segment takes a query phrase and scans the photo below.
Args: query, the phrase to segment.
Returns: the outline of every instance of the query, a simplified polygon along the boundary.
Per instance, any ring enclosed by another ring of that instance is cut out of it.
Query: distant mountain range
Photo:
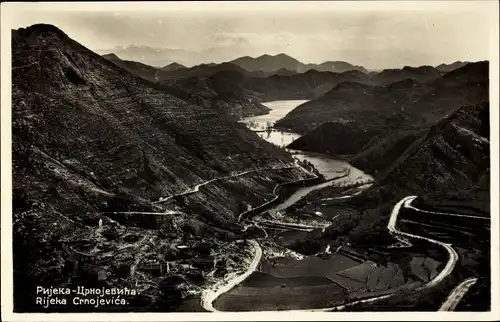
[[[354,155],[362,153],[356,157],[354,163],[367,171],[377,171],[378,153],[385,149],[384,145],[393,146],[398,132],[406,137],[414,131],[431,126],[454,111],[461,106],[489,101],[489,80],[488,61],[468,64],[431,81],[423,83],[412,78],[382,86],[347,82],[341,83],[320,97],[297,107],[276,123],[276,126],[306,134],[291,144],[289,148],[321,152],[336,155]],[[424,68],[430,71],[427,75],[435,75],[433,68]],[[350,144],[346,146],[345,141],[349,140]],[[382,164],[389,164],[385,159]]]
[[[257,72],[262,71],[267,73],[271,72],[275,72],[282,69],[297,73],[301,73],[311,69],[321,71],[342,72],[350,70],[358,70],[366,73],[371,72],[378,73],[384,69],[368,69],[362,66],[354,65],[344,61],[328,61],[318,64],[304,63],[288,55],[283,53],[275,55],[264,54],[257,57],[246,56],[238,58],[228,58],[233,52],[221,53],[220,49],[210,48],[205,51],[199,52],[181,49],[164,48],[144,46],[131,45],[124,47],[117,47],[105,49],[97,49],[96,52],[102,55],[112,53],[124,60],[135,61],[158,68],[163,68],[168,65],[174,63],[184,66],[209,65],[221,63],[207,62],[207,57],[211,57],[210,53],[217,51],[219,52],[218,56],[222,57],[222,61],[233,63],[249,71]],[[465,65],[467,62],[458,61],[448,64],[443,63],[435,67],[442,72],[447,72]]]
[[[340,61],[330,61],[319,64],[305,64],[283,53],[276,55],[269,55],[267,54],[254,58],[247,56],[235,59],[227,62],[237,66],[249,72],[263,73],[268,76],[278,72],[279,74],[288,73],[302,73],[313,69],[318,71],[343,72],[353,70],[358,70],[368,74],[368,70],[361,66],[356,66],[346,62]],[[187,66],[177,63],[175,58],[178,57],[177,61],[183,61],[183,55],[192,55],[192,53],[187,53],[186,51],[174,50],[172,54],[171,50],[163,49],[157,51],[147,47],[130,46],[127,50],[118,48],[116,51],[111,53],[116,57],[111,57],[109,53],[102,55],[114,59],[119,57],[124,60],[133,61],[154,66],[165,71],[171,71]],[[192,67],[203,66],[210,66],[223,64],[225,63],[203,63]],[[145,54],[139,55],[135,52],[145,50]],[[147,58],[152,55],[157,58],[151,59]],[[165,57],[163,59],[155,56]],[[169,68],[165,67],[172,66]]]
[[[385,85],[406,80],[414,80],[420,82],[426,82],[434,80],[440,77],[445,73],[431,66],[409,67],[407,66],[401,69],[387,69],[377,73],[373,72],[366,73],[364,69],[345,63],[340,62],[324,63],[304,72],[296,71],[310,68],[311,64],[305,65],[290,57],[283,54],[274,56],[266,55],[256,58],[245,57],[231,62],[216,64],[203,64],[192,67],[186,67],[180,64],[173,63],[161,68],[157,68],[137,62],[121,60],[115,53],[102,56],[123,68],[141,77],[154,82],[159,82],[182,91],[189,91],[189,85],[201,82],[220,72],[224,72],[226,76],[236,72],[243,77],[231,77],[232,81],[237,82],[241,88],[248,90],[253,93],[248,97],[240,97],[245,101],[253,100],[251,106],[257,101],[264,101],[284,99],[314,99],[329,91],[335,86],[343,82],[353,82],[371,85]],[[349,70],[341,72],[326,71],[328,66],[335,66],[339,70]],[[193,95],[202,93],[192,92],[200,89],[198,85],[190,90]],[[249,114],[255,112],[255,108],[250,108]],[[193,81],[193,77],[201,79],[197,82]],[[450,69],[461,64],[446,67]],[[244,108],[239,111],[244,113]]]

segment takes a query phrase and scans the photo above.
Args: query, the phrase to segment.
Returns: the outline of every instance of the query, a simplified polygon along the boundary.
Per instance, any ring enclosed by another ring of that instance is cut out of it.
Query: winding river
[[[243,118],[240,122],[245,123],[249,128],[257,133],[260,137],[273,144],[286,149],[296,158],[300,160],[305,160],[311,163],[328,181],[320,184],[301,188],[299,189],[282,203],[274,207],[270,212],[274,213],[289,207],[312,191],[327,187],[333,185],[350,185],[361,182],[366,183],[371,182],[373,178],[359,169],[342,160],[336,159],[324,154],[288,149],[285,147],[301,136],[300,134],[276,129],[273,128],[274,124],[280,119],[284,117],[292,110],[296,107],[308,101],[306,100],[282,100],[262,103],[271,109],[269,114],[254,116]],[[342,178],[331,180],[331,179],[343,176]]]

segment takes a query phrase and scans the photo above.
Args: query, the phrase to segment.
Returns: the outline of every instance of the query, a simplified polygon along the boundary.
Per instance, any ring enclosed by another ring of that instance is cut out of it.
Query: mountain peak
[[[20,28],[16,30],[12,31],[26,37],[53,36],[51,35],[59,36],[68,37],[67,34],[57,27],[53,25],[40,23],[41,24],[35,24],[25,28]]]

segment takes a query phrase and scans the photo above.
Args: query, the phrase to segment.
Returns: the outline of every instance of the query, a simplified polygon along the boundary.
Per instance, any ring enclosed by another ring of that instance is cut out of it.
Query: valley
[[[307,65],[284,54],[245,57],[221,64],[203,64],[188,68],[177,63],[160,68],[118,58],[115,54],[99,55],[74,40],[54,25],[38,24],[12,31],[12,138],[14,273],[14,303],[16,312],[153,312],[292,311],[448,311],[474,307],[481,311],[489,308],[490,240],[490,144],[489,65],[487,61],[401,68],[369,73],[364,67],[338,61]],[[36,285],[57,286],[116,287],[134,289],[138,294],[127,298],[128,306],[89,307],[73,306],[43,308],[35,305]],[[477,298],[484,302],[482,307],[473,303]]]

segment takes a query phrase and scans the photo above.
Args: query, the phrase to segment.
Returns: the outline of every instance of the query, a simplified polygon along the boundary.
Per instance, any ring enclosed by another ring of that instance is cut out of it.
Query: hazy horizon
[[[307,4],[301,11],[294,2],[273,3],[270,8],[265,7],[270,3],[222,4],[203,6],[205,10],[164,5],[164,10],[149,10],[141,4],[141,11],[132,11],[124,4],[106,4],[106,10],[89,9],[91,4],[81,10],[38,9],[32,4],[14,19],[12,28],[26,27],[38,23],[47,23],[57,26],[75,40],[99,54],[114,53],[124,60],[133,60],[156,66],[164,66],[174,61],[187,66],[213,62],[218,63],[245,56],[256,57],[266,54],[273,55],[284,53],[304,63],[321,63],[327,61],[344,61],[370,69],[400,68],[406,66],[436,65],[458,61],[478,61],[490,59],[490,7],[483,1],[470,2],[449,2],[449,7],[437,4],[410,7],[400,6],[404,2],[390,4],[397,10],[381,10],[363,5],[350,5],[357,10],[338,9],[336,3],[320,8]]]

